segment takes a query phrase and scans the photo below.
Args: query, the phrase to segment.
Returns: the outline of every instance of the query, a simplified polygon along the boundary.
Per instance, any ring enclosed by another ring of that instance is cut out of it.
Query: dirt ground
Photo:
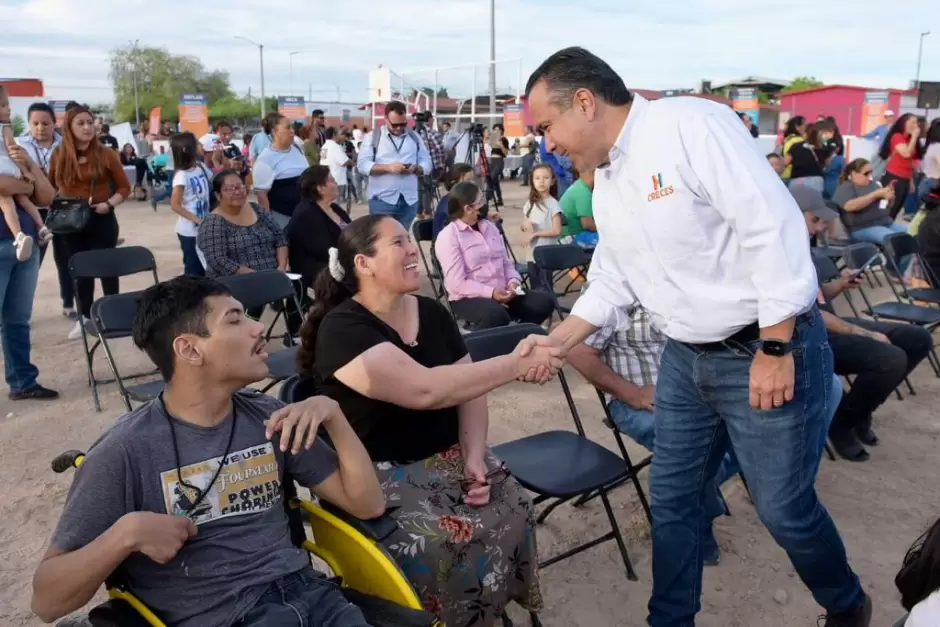
[[[10,402],[3,393],[0,406],[0,626],[40,625],[29,609],[30,580],[54,526],[72,477],[53,475],[49,461],[63,449],[84,449],[124,411],[114,384],[102,388],[102,413],[95,412],[79,342],[65,339],[72,323],[61,316],[54,263],[50,259],[42,266],[33,315],[33,359],[41,371],[40,382],[62,393],[56,402]],[[940,514],[940,484],[928,478],[935,475],[940,427],[935,412],[940,383],[926,364],[911,377],[918,395],[889,400],[876,414],[876,425],[882,441],[866,464],[824,460],[818,478],[819,497],[832,514],[844,538],[852,564],[875,602],[873,627],[889,627],[902,614],[893,580],[908,545]],[[736,478],[723,488],[733,515],[717,521],[717,535],[723,556],[719,566],[706,568],[699,625],[705,627],[810,627],[821,612],[785,557],[758,521],[743,486]],[[621,487],[610,496],[640,581],[628,582],[615,545],[609,542],[542,571],[546,608],[541,616],[548,626],[644,626],[651,583],[649,530],[632,487]],[[489,395],[492,444],[551,429],[573,429],[559,386],[538,387],[512,384]],[[124,245],[145,245],[156,255],[162,279],[182,272],[181,255],[173,231],[174,217],[164,205],[154,214],[146,204],[129,202],[118,209]],[[607,524],[601,504],[595,501],[583,508],[560,507],[537,532],[543,558],[563,550],[569,543],[602,534]],[[575,397],[589,436],[615,450],[615,442],[601,420],[602,412],[593,389],[568,367]],[[514,181],[505,183],[507,231],[520,255],[519,228],[524,191]],[[123,372],[144,371],[148,361],[126,340],[118,342],[117,360]],[[146,287],[149,278],[140,276],[121,281],[124,290]],[[635,461],[644,455],[642,447],[628,442]],[[103,375],[108,367],[100,354],[95,367]],[[521,612],[512,612],[517,624],[527,624]]]

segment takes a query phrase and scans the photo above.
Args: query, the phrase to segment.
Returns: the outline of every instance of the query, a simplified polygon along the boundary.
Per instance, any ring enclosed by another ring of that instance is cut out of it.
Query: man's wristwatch
[[[105,203],[108,209],[108,210],[113,212],[114,208],[114,207],[110,201],[111,200],[109,200],[105,202]]]
[[[769,339],[760,340],[760,350],[766,355],[774,357],[782,357],[790,353],[792,349],[790,342],[786,342],[778,340]]]

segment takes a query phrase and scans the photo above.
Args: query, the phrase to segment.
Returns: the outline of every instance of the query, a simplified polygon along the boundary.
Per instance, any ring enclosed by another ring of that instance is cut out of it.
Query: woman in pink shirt
[[[484,203],[484,197],[478,186],[472,182],[460,182],[451,189],[448,210],[449,223],[440,233],[435,244],[435,254],[441,266],[446,291],[454,314],[470,323],[474,329],[492,328],[508,325],[511,320],[541,324],[551,315],[553,307],[550,295],[539,291],[525,292],[521,286],[521,279],[509,257],[499,230],[491,221],[480,218],[480,209]]]

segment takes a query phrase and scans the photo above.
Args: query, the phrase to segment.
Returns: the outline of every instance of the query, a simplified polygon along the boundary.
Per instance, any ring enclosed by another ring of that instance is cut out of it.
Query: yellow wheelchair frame
[[[305,540],[302,548],[321,559],[328,565],[335,575],[342,578],[342,585],[368,595],[375,596],[409,609],[422,610],[422,604],[407,578],[379,542],[371,539],[351,525],[319,505],[310,501],[297,498],[290,500],[290,507],[299,509],[306,524],[310,525],[315,541]],[[112,587],[107,590],[110,598],[125,601],[144,618],[151,627],[167,627],[164,623],[145,605],[128,590],[118,587]],[[57,457],[53,464],[53,470],[59,474],[70,467],[78,468],[84,460],[85,454],[75,451],[70,451]],[[444,623],[436,620],[435,627],[444,627]]]

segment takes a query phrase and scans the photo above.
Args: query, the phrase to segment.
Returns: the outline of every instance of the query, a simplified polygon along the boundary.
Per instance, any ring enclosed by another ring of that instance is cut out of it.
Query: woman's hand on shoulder
[[[292,454],[298,454],[302,447],[307,450],[311,449],[316,439],[318,430],[321,425],[325,425],[334,420],[345,420],[345,416],[337,402],[327,396],[315,396],[302,401],[288,405],[274,412],[266,422],[266,439],[272,439],[276,433],[280,432],[280,448],[282,452],[286,452],[290,446]]]

